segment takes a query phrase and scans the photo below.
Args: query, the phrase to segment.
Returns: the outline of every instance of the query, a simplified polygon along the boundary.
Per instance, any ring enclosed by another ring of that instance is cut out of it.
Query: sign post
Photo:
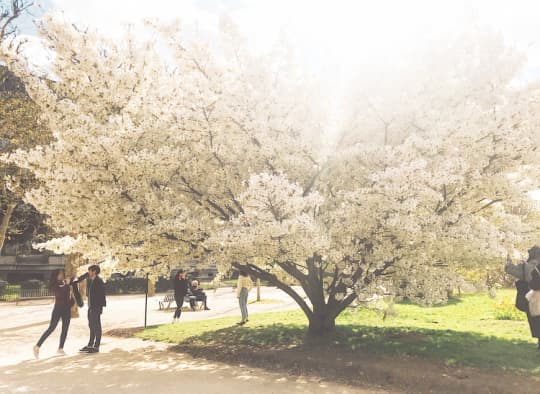
[[[147,326],[147,305],[148,299],[149,281],[149,275],[147,272],[146,276],[146,280],[145,299],[145,307],[144,324],[145,329]]]

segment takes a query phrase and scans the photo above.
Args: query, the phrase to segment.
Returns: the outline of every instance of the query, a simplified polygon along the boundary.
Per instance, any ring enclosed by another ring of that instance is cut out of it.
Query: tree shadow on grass
[[[259,348],[276,349],[294,346],[301,346],[304,342],[306,329],[304,325],[282,324],[275,324],[251,327],[248,325],[242,327],[234,326],[212,331],[208,331],[188,338],[181,344],[201,346],[214,346],[234,348],[239,346],[243,347],[248,346]]]
[[[197,348],[226,348],[231,351],[249,348],[274,350],[295,348],[300,350],[308,348],[312,351],[319,351],[322,357],[332,351],[369,353],[383,355],[417,356],[422,358],[440,361],[449,366],[467,366],[490,370],[510,371],[540,376],[540,353],[531,342],[524,340],[510,340],[478,333],[408,327],[390,328],[348,324],[337,326],[335,333],[330,336],[315,339],[306,337],[306,325],[278,324],[259,326],[230,327],[193,336],[184,341],[179,345]]]
[[[470,332],[463,332],[452,330],[441,330],[412,327],[384,328],[365,326],[344,325],[338,328],[337,341],[340,345],[352,351],[359,348],[373,353],[415,356],[442,361],[447,365],[462,365],[491,370],[498,370],[518,372],[540,376],[540,353],[531,342],[524,340],[512,340]]]

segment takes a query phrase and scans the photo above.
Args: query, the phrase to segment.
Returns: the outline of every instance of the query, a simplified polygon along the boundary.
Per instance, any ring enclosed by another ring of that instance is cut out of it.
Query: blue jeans
[[[247,288],[242,288],[240,292],[239,300],[239,304],[242,316],[242,321],[244,322],[248,320],[248,308],[247,310],[248,294],[249,292]]]

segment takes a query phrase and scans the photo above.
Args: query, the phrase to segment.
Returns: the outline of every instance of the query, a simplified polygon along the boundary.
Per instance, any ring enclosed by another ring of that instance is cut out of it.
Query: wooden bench
[[[171,304],[176,301],[175,300],[174,293],[168,293],[164,296],[163,300],[159,301],[159,310],[166,310],[171,308]]]
[[[159,301],[158,300],[159,310],[166,310],[171,309],[171,304],[175,303],[176,302],[175,297],[173,292],[169,292],[164,296],[163,300]],[[186,303],[190,310],[191,308],[191,303],[190,301],[196,297],[190,294],[189,294],[184,297],[184,305],[186,305]],[[196,310],[200,310],[203,309],[203,305],[201,301],[199,300],[195,300]]]

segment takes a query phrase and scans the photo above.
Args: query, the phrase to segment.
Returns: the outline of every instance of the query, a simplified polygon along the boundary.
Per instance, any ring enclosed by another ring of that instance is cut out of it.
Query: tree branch
[[[280,281],[275,275],[263,270],[260,268],[252,264],[247,264],[243,265],[234,261],[231,265],[235,268],[239,270],[244,270],[248,273],[259,279],[268,281],[290,296],[301,308],[309,319],[313,313],[307,304],[301,296],[289,286]]]

